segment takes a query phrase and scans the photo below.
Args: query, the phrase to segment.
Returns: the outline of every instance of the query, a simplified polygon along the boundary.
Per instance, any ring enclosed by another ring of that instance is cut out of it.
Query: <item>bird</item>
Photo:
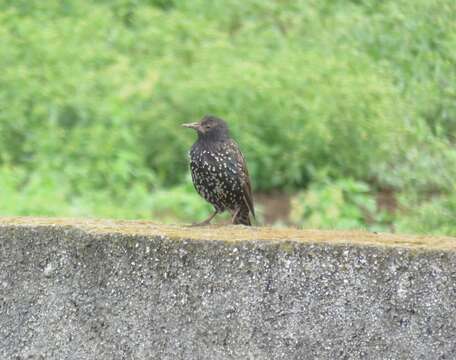
[[[198,138],[189,151],[190,167],[193,184],[197,192],[214,207],[214,211],[206,220],[192,225],[196,226],[208,225],[216,215],[228,210],[231,214],[231,220],[232,224],[252,225],[250,214],[255,218],[255,212],[250,179],[245,159],[237,143],[231,138],[227,124],[223,119],[210,115],[206,115],[198,122],[181,124],[187,128],[193,129],[197,132]]]

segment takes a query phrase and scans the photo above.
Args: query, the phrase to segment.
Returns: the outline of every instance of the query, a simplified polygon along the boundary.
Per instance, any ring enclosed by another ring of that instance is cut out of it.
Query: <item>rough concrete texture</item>
[[[360,232],[331,232],[234,227],[187,228],[175,226],[160,226],[145,222],[120,222],[17,218],[0,220],[0,359],[322,359],[456,359],[456,239],[440,238],[385,236]]]

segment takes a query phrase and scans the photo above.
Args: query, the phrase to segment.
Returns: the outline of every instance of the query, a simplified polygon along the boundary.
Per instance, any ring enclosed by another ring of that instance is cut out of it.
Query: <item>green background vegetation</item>
[[[215,1],[191,0],[0,0],[0,214],[142,218],[171,222],[201,220],[210,208],[195,194],[188,174],[186,153],[196,136],[178,125],[211,112],[227,119],[247,158],[256,193],[279,192],[291,197],[290,223],[307,227],[332,228],[368,228],[374,230],[456,235],[456,2],[452,0],[305,0],[237,0]],[[388,193],[386,206],[380,199]]]

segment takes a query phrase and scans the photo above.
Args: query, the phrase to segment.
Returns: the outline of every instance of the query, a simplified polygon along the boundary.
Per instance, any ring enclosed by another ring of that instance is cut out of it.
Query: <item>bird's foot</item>
[[[196,223],[192,223],[192,224],[188,226],[193,227],[205,226],[210,225],[210,219],[209,221],[207,220],[204,221]]]
[[[209,218],[203,221],[198,223],[194,223],[191,225],[190,225],[191,227],[204,226],[210,225],[211,221],[218,213],[218,211],[215,211]]]
[[[231,221],[232,224],[235,224],[235,220],[238,214],[239,214],[240,208],[239,206],[233,213]]]

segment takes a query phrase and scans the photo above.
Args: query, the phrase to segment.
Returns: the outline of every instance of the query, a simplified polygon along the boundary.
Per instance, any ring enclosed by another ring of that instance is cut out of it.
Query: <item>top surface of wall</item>
[[[128,235],[163,236],[172,239],[211,240],[228,241],[251,241],[255,240],[270,241],[291,241],[305,243],[316,243],[341,245],[393,247],[422,250],[435,250],[456,251],[456,238],[441,236],[422,236],[399,234],[375,233],[363,231],[336,231],[306,230],[291,228],[279,228],[232,226],[224,226],[216,225],[200,227],[194,227],[179,225],[164,225],[146,221],[122,221],[87,219],[12,217],[0,217],[0,226],[35,227],[43,226],[72,227],[94,233],[122,233]]]

